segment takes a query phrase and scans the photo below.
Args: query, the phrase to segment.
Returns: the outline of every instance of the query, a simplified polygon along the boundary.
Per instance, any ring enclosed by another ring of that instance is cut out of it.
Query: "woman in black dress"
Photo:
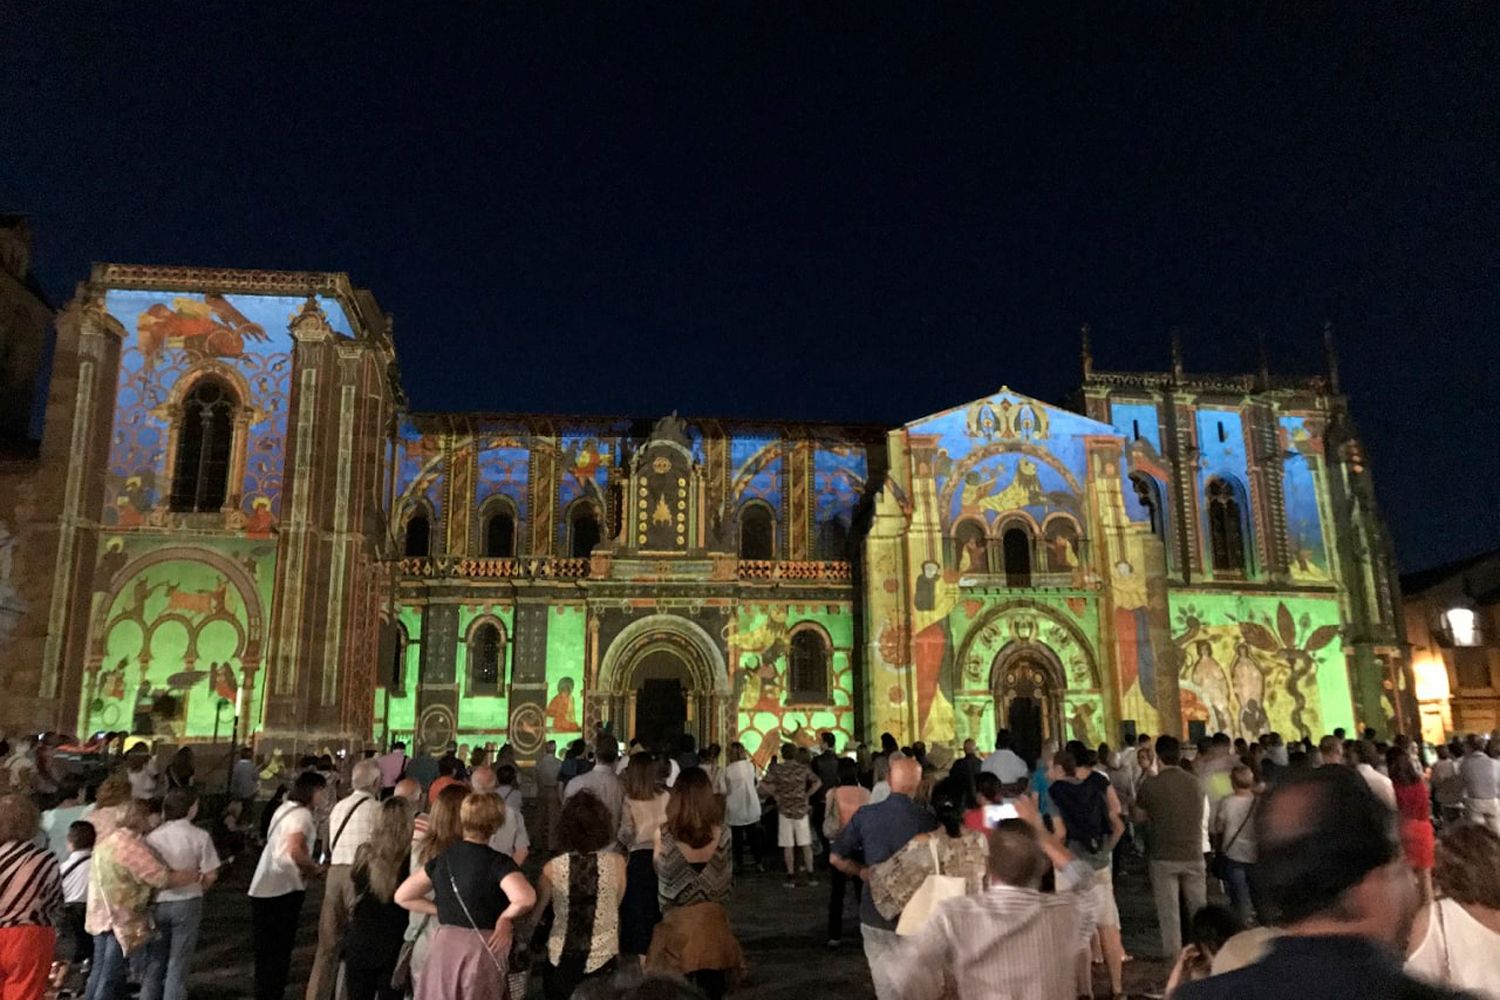
[[[351,872],[351,880],[356,897],[342,947],[347,1000],[399,1000],[403,992],[392,988],[391,980],[408,922],[408,912],[394,900],[395,889],[409,876],[413,820],[409,803],[397,797],[383,801],[369,840],[358,849]]]

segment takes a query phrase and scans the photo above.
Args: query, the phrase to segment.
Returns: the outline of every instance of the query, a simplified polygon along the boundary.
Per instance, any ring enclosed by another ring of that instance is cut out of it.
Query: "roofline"
[[[560,422],[576,421],[589,423],[624,422],[653,422],[661,417],[636,414],[592,414],[571,412],[438,411],[409,410],[401,415],[416,422],[430,421],[451,423],[485,421],[527,423],[539,421]],[[885,423],[812,419],[804,420],[769,419],[715,415],[677,414],[691,424],[714,423],[744,426],[749,425],[782,428],[794,427],[833,428],[849,431],[861,431],[881,437],[897,428]]]

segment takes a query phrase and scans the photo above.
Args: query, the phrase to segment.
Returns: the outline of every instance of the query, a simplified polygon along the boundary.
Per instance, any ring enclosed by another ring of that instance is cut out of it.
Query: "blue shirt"
[[[856,811],[840,833],[831,850],[840,857],[871,866],[891,858],[915,836],[936,829],[938,822],[932,813],[914,803],[908,795],[893,792],[884,801],[862,807]],[[883,918],[874,905],[869,886],[867,882],[862,885],[860,918],[862,924],[893,931],[898,921]]]
[[[1357,937],[1319,936],[1277,938],[1261,961],[1241,969],[1182,986],[1175,996],[1183,1000],[1340,1000],[1357,997],[1363,1000],[1444,1000],[1470,996],[1416,981],[1405,973],[1397,955],[1372,941]]]

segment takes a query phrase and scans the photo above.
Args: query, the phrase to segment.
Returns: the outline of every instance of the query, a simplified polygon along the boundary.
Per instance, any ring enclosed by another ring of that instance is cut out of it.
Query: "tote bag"
[[[928,837],[928,845],[933,861],[934,873],[927,876],[902,911],[896,929],[897,935],[910,936],[918,933],[939,904],[945,900],[966,895],[966,883],[964,878],[943,875],[934,837]]]

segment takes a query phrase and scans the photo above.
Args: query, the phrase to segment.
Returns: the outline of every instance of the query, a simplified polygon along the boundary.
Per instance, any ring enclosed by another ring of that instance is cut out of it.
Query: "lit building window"
[[[1444,625],[1454,646],[1474,646],[1480,643],[1476,614],[1472,609],[1460,607],[1449,609],[1443,616]]]

